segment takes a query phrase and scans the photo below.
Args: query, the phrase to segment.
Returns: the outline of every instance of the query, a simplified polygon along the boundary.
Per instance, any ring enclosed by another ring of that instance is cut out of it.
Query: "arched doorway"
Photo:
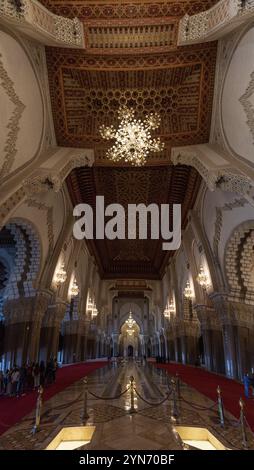
[[[141,353],[140,330],[139,326],[135,320],[131,317],[131,322],[125,321],[121,328],[121,332],[119,336],[119,354],[124,357],[133,357],[137,358]]]
[[[128,357],[133,357],[134,355],[134,350],[133,345],[130,345],[129,343],[127,351]]]

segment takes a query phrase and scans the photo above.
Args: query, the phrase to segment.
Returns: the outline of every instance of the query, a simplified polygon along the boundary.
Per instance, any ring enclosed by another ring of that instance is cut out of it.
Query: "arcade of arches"
[[[196,366],[242,382],[245,372],[254,373],[254,38],[254,2],[215,0],[144,0],[116,2],[100,1],[2,0],[0,7],[0,101],[1,105],[0,150],[0,370],[56,357],[62,365],[118,357],[138,359],[143,358]],[[182,237],[180,249],[173,252],[162,251],[162,240],[78,240],[73,237],[73,206],[87,202],[94,209],[97,195],[105,196],[105,204],[182,204]],[[166,144],[161,152],[150,154],[144,166],[114,163],[105,157],[110,144],[102,139],[99,130],[101,125],[116,126],[119,104],[132,107],[140,120],[149,112],[159,113],[162,122],[154,134]]]

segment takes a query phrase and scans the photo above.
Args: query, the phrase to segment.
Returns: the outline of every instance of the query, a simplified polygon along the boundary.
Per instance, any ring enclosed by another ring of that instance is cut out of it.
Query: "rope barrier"
[[[94,397],[95,398],[101,400],[113,400],[118,399],[130,390],[130,387],[128,387],[125,391],[118,395],[113,397],[102,397],[97,395],[89,390],[88,389],[88,393]]]
[[[217,407],[217,403],[214,403],[212,406],[208,407],[203,407],[195,403],[191,402],[189,402],[189,401],[185,399],[184,399],[181,395],[180,400],[189,405],[195,409],[202,411],[209,411],[216,407]]]
[[[167,395],[161,402],[156,403],[152,403],[147,400],[140,395],[136,388],[134,388],[134,390],[139,398],[147,404],[152,407],[155,406],[159,406],[166,402],[169,398],[169,397],[172,392],[172,391],[169,393]]]

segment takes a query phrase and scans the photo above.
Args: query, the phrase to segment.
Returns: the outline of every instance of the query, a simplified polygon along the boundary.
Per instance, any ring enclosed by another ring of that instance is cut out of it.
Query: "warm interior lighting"
[[[129,328],[129,329],[133,328],[133,327],[136,323],[136,322],[133,318],[132,313],[130,310],[129,316],[127,320],[125,322]]]
[[[184,294],[185,298],[190,300],[194,297],[193,296],[192,288],[191,288],[189,280],[188,280],[186,284],[186,286],[184,290]]]
[[[91,315],[93,319],[94,318],[97,317],[98,313],[98,311],[95,305],[94,305],[92,309]]]
[[[134,110],[124,106],[119,108],[118,113],[118,119],[120,120],[119,127],[115,130],[113,126],[106,127],[104,125],[100,127],[100,133],[103,139],[108,140],[115,140],[114,144],[106,153],[107,158],[115,162],[124,161],[136,166],[141,166],[145,164],[150,152],[159,152],[164,149],[165,145],[160,138],[152,138],[151,131],[159,127],[161,120],[160,116],[156,113],[152,113],[146,116],[144,120],[136,119],[135,116]]]
[[[91,314],[91,318],[93,318],[97,317],[98,313],[95,302],[89,294],[88,296],[86,310],[87,312]]]
[[[175,426],[175,430],[178,434],[185,445],[201,450],[227,450],[225,446],[206,428],[192,427],[179,426]]]
[[[61,285],[62,284],[66,281],[67,277],[67,274],[65,270],[64,262],[63,262],[57,271],[55,275],[55,279],[54,281],[57,286]]]
[[[132,336],[134,333],[134,329],[130,329],[126,330],[128,335]]]
[[[166,318],[170,318],[171,316],[171,314],[175,314],[176,310],[175,308],[175,304],[173,299],[172,297],[169,303],[169,299],[168,301],[164,311],[164,315]]]
[[[95,430],[95,426],[81,426],[77,427],[66,427],[61,429],[50,443],[46,448],[46,450],[73,450],[85,445],[90,442],[93,436]]]
[[[205,290],[207,290],[209,287],[209,280],[207,275],[204,270],[203,266],[201,265],[199,273],[197,277],[197,281],[201,287]]]
[[[76,297],[79,293],[79,288],[76,280],[74,277],[71,289],[71,295],[72,297]]]
[[[78,441],[63,441],[57,446],[55,450],[73,450],[77,449],[82,446],[87,444],[91,441],[79,440],[81,441],[76,440]]]

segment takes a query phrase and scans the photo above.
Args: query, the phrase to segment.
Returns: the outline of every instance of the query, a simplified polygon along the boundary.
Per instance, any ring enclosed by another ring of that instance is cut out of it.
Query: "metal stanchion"
[[[176,389],[178,398],[180,399],[181,394],[180,383],[180,379],[178,374],[176,372]]]
[[[41,415],[42,402],[43,388],[41,385],[38,390],[38,396],[36,404],[35,419],[35,423],[32,430],[32,434],[34,434],[38,431],[40,423]]]
[[[221,390],[219,386],[217,388],[217,394],[218,408],[219,416],[221,427],[224,427],[225,422],[224,415],[224,409],[223,402],[221,394]]]
[[[176,383],[174,378],[171,379],[172,391],[172,416],[176,418],[180,415],[179,414],[177,406],[177,398],[176,387]]]
[[[245,420],[244,407],[245,405],[241,397],[239,401],[240,409],[240,421],[242,437],[242,445],[244,449],[248,448],[248,443],[247,439],[246,426]]]
[[[83,406],[83,410],[81,415],[81,419],[84,424],[89,417],[87,408],[88,400],[88,386],[87,388],[88,380],[86,376],[83,381],[84,385],[84,389]]]
[[[135,390],[134,392],[135,383],[134,378],[132,375],[130,378],[130,386],[131,402],[131,406],[129,412],[131,414],[136,413],[136,411],[134,405],[134,396]]]

